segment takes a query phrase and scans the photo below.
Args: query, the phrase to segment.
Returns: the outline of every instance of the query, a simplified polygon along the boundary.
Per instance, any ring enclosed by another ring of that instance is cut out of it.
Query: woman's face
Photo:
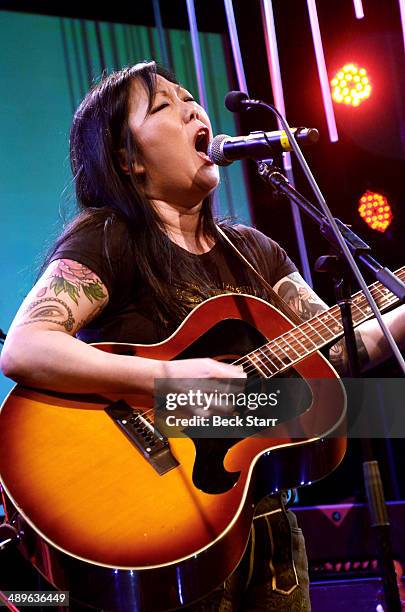
[[[129,109],[129,125],[138,145],[139,155],[134,167],[135,173],[142,175],[144,193],[149,199],[163,201],[181,207],[190,208],[200,202],[217,186],[219,179],[218,168],[206,156],[207,144],[212,138],[212,128],[207,114],[186,90],[158,75],[156,85],[156,94],[150,113],[148,114],[148,94],[143,84],[138,81],[132,82]]]

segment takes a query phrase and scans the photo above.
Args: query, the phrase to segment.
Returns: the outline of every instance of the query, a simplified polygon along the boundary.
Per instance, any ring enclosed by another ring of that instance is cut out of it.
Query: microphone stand
[[[316,265],[318,270],[331,272],[334,279],[336,300],[340,308],[348,357],[349,375],[353,377],[360,377],[360,367],[354,331],[351,307],[351,291],[347,276],[346,260],[334,231],[325,215],[293,187],[279,169],[272,166],[272,160],[258,162],[258,174],[278,193],[286,196],[297,205],[319,225],[321,233],[330,243],[335,255],[319,258]],[[393,559],[390,537],[390,526],[378,463],[373,458],[370,440],[362,440],[364,481],[372,527],[375,534],[381,568],[384,596],[388,612],[401,612],[401,604]],[[405,285],[379,263],[370,254],[371,248],[339,219],[334,219],[353,257],[363,263],[373,274],[376,279],[380,281],[402,301],[405,301]]]
[[[272,105],[259,100],[249,99],[246,93],[241,92],[232,92],[232,103],[226,107],[233,112],[244,110],[251,110],[257,107],[264,108],[275,114],[288,136],[288,142],[291,148],[295,153],[303,171],[316,197],[325,218],[328,222],[325,227],[325,236],[338,246],[338,252],[344,256],[358,282],[383,333],[405,376],[405,360],[393,338],[392,334],[386,325],[354,258],[353,249],[356,249],[356,244],[363,244],[367,251],[367,245],[343,224],[334,218],[310,169],[284,116]],[[378,281],[382,283],[403,302],[405,301],[405,284],[394,276],[389,269],[383,267],[371,257],[358,254],[360,261],[370,269]],[[311,215],[319,209],[309,207],[307,212]],[[259,157],[255,157],[264,163],[268,160]],[[287,179],[279,172],[280,176],[288,183]],[[269,143],[269,152],[272,152],[271,143]],[[304,199],[307,205],[311,203]],[[233,99],[235,93],[237,100]],[[273,160],[269,160],[271,165]]]

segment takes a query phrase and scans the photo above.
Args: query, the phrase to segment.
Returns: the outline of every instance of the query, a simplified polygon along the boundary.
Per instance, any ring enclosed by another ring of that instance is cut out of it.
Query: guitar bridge
[[[121,399],[111,404],[105,408],[105,411],[136,448],[142,453],[145,458],[160,476],[178,466],[178,462],[171,452],[170,446],[167,437],[161,434],[155,427],[147,415],[140,410],[132,408],[126,401]]]

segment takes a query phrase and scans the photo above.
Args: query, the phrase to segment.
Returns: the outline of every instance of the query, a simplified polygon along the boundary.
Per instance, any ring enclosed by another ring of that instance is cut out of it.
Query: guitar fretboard
[[[339,306],[337,305],[323,312],[246,355],[234,363],[246,366],[245,369],[254,368],[261,376],[269,378],[293,366],[306,357],[343,335],[343,327]],[[352,318],[355,327],[374,315],[362,290],[352,296]],[[385,310],[397,302],[398,298],[383,285],[379,282],[375,282],[369,288],[379,310]],[[405,267],[403,267],[394,274],[403,281],[405,280]]]

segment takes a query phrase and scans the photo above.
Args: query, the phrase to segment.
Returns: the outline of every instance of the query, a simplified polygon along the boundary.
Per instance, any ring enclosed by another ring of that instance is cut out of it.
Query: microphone
[[[211,161],[216,164],[221,166],[225,166],[230,164],[234,161],[247,158],[258,159],[267,159],[275,155],[275,154],[292,150],[286,132],[282,130],[270,132],[259,131],[250,133],[248,136],[231,137],[224,134],[217,135],[209,144],[207,150],[207,154]],[[319,138],[319,133],[317,129],[311,128],[300,127],[298,128],[291,128],[295,138],[301,145],[307,146],[317,142]]]
[[[248,109],[254,105],[260,104],[260,101],[256,100],[250,100],[248,96],[245,92],[239,91],[231,91],[226,94],[224,101],[225,106],[229,111],[234,112],[240,112]]]

